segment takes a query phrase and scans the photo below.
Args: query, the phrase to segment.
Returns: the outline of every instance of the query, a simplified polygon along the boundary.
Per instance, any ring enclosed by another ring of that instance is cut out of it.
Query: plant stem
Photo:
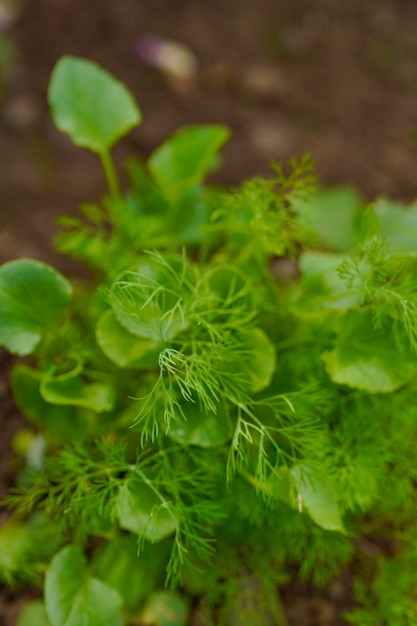
[[[103,150],[99,154],[102,165],[112,198],[116,199],[120,198],[121,193],[117,173],[111,155],[110,150]]]

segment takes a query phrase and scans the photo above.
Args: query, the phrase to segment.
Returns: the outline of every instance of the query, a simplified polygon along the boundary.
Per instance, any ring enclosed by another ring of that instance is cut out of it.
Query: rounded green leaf
[[[350,187],[335,187],[298,202],[296,209],[302,216],[306,223],[317,235],[320,241],[326,248],[336,251],[346,251],[352,249],[355,245],[355,224],[357,215],[363,201],[359,193]]]
[[[232,299],[234,306],[241,305],[249,308],[251,301],[251,294],[248,288],[248,278],[239,268],[228,265],[217,265],[208,272],[208,282],[211,290],[218,296],[224,300]]]
[[[123,483],[118,494],[117,505],[117,516],[121,527],[142,536],[152,542],[157,542],[171,535],[176,530],[178,523],[178,517],[172,504],[160,498],[150,487],[138,480],[133,479]]]
[[[218,446],[223,444],[229,440],[231,436],[230,427],[224,405],[220,403],[217,413],[207,413],[199,408],[194,403],[187,403],[182,407],[185,417],[180,416],[175,420],[171,421],[168,434],[170,438],[184,445],[194,445],[206,448]]]
[[[291,468],[291,474],[294,480],[297,491],[300,497],[298,506],[301,510],[305,507],[313,521],[320,526],[325,529],[344,533],[345,531],[336,495],[333,490],[324,477],[320,476],[310,467],[304,464],[300,464]]]
[[[100,318],[96,327],[96,336],[97,342],[103,352],[113,363],[122,368],[149,368],[156,367],[158,363],[158,357],[161,350],[161,344],[151,340],[141,339],[131,333],[118,322],[112,310],[107,310]]]
[[[45,331],[49,331],[54,327],[65,312],[71,295],[71,287],[61,274],[47,264],[37,261],[26,259],[21,259],[6,263],[0,267],[0,344],[12,353],[18,355],[28,355],[35,349]]]
[[[341,324],[342,330],[336,341],[333,350],[324,353],[322,357],[326,365],[326,369],[333,382],[364,390],[370,393],[388,393],[394,391],[407,382],[417,373],[417,357],[405,345],[401,351],[387,328],[374,328],[370,314],[351,311],[344,316]]]
[[[30,549],[30,540],[31,540],[29,527],[9,519],[0,529],[0,582],[9,584],[13,582],[15,575],[24,568],[27,554]]]
[[[219,125],[199,125],[185,127],[179,130],[153,152],[148,161],[148,165],[156,182],[171,196],[176,196],[201,183],[212,168],[216,153],[229,138],[230,132],[227,127]]]
[[[243,345],[250,355],[248,359],[242,360],[242,367],[251,380],[251,392],[257,392],[269,386],[276,367],[276,357],[275,348],[271,341],[262,329],[255,328],[251,330],[240,334]]]
[[[123,603],[119,593],[105,583],[89,575],[85,558],[77,547],[69,546],[59,552],[53,559],[46,575],[45,584],[45,600],[48,616],[53,626],[121,626],[122,622],[120,610]]]
[[[163,261],[151,258],[142,260],[136,267],[124,272],[112,286],[109,296],[109,300],[118,322],[130,333],[142,339],[156,343],[170,340],[189,325],[183,312],[182,303],[184,288],[182,283],[184,271],[183,262],[179,257],[172,257]]]
[[[51,623],[48,617],[45,606],[43,602],[36,599],[35,601],[27,603],[20,612],[18,617],[17,626],[51,626]]]
[[[141,113],[133,97],[126,87],[109,73],[92,61],[70,56],[64,56],[57,63],[52,73],[48,90],[48,99],[56,126],[71,137],[74,144],[99,153],[107,150],[141,121]]]
[[[168,590],[160,590],[151,595],[141,616],[142,623],[147,625],[164,626],[185,626],[189,621],[189,600],[181,595],[177,592]]]
[[[145,541],[139,555],[138,554],[137,537],[130,535],[122,534],[103,544],[94,558],[92,565],[97,576],[113,588],[118,590],[124,601],[125,605],[130,611],[134,611],[152,592],[156,588],[163,586],[169,554],[165,543],[151,544]]]
[[[43,377],[40,388],[41,397],[48,403],[59,405],[66,405],[82,407],[97,412],[109,411],[113,408],[115,400],[115,392],[112,386],[105,383],[86,383],[83,379],[80,373],[80,368],[76,367],[75,369],[65,374],[53,377],[46,375]]]
[[[392,248],[405,252],[415,252],[417,249],[417,202],[412,203],[408,208],[402,204],[385,198],[379,198],[374,205],[375,211],[379,218],[381,231],[383,235]]]
[[[338,269],[342,262],[346,259],[346,255],[317,251],[309,251],[303,253],[300,258],[300,268],[302,279],[294,289],[294,304],[298,315],[303,317],[318,316],[332,310],[345,310],[357,306],[360,302],[360,296],[350,291],[347,287],[346,282],[340,278]]]

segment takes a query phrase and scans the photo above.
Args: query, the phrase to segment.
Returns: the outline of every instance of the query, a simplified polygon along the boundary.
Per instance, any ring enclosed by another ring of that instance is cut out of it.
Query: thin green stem
[[[121,194],[120,190],[120,186],[116,170],[111,155],[110,150],[103,150],[99,154],[102,165],[112,198],[116,199],[120,198]]]

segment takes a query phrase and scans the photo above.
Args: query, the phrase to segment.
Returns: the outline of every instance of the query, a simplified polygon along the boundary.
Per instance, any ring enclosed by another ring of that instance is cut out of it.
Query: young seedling
[[[322,584],[333,580],[350,562],[355,564],[357,596],[362,605],[346,618],[353,624],[410,624],[416,621],[415,457],[417,345],[417,206],[405,210],[382,200],[364,210],[359,195],[344,189],[318,193],[311,159],[292,160],[288,171],[273,163],[271,179],[249,179],[239,189],[227,190],[205,184],[230,133],[218,124],[182,128],[143,161],[132,157],[127,164],[129,186],[122,190],[111,155],[111,147],[142,119],[129,90],[92,62],[63,56],[52,73],[48,96],[54,121],[79,146],[95,151],[101,160],[110,191],[100,203],[81,206],[81,218],[63,217],[56,247],[90,268],[92,281],[70,280],[48,265],[31,259],[14,260],[0,267],[0,344],[15,355],[29,357],[12,370],[11,383],[16,403],[34,429],[15,443],[24,464],[5,502],[15,513],[0,531],[0,577],[10,585],[35,584],[44,587],[44,600],[26,605],[19,618],[18,626],[114,626],[132,623],[186,626],[198,598],[200,618],[208,624],[286,624],[277,589],[297,565],[300,577]],[[375,547],[378,558],[364,555],[356,546],[377,536],[392,537],[391,558]],[[295,270],[284,277],[280,261],[291,263]]]

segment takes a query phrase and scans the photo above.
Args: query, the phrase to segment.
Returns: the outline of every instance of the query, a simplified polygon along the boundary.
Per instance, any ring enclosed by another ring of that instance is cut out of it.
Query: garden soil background
[[[344,184],[357,186],[368,200],[382,194],[408,202],[417,197],[417,1],[408,0],[178,0],[9,0],[9,4],[18,8],[18,15],[6,35],[15,45],[17,57],[3,77],[0,99],[0,263],[22,255],[52,262],[64,271],[79,272],[77,266],[53,253],[50,240],[56,230],[54,219],[60,213],[74,213],[81,202],[98,200],[105,191],[105,183],[96,157],[74,146],[53,127],[45,102],[47,82],[54,63],[63,54],[74,54],[96,60],[128,84],[143,110],[144,122],[116,150],[116,161],[121,165],[128,153],[146,157],[168,134],[183,124],[212,122],[228,124],[234,133],[224,153],[223,169],[213,179],[223,184],[236,184],[248,176],[267,173],[270,159],[286,163],[291,156],[311,152],[323,185]],[[337,626],[345,623],[341,617],[350,601],[350,571],[328,588],[313,591],[298,583],[285,589],[283,595],[289,626]],[[199,61],[195,78],[186,81],[170,78],[160,71],[143,66],[134,51],[136,41],[148,33],[186,44]],[[0,352],[0,488],[2,495],[13,482],[12,435],[24,423],[13,407],[7,383],[10,359]],[[13,626],[24,595],[3,589],[0,594],[0,626]]]

